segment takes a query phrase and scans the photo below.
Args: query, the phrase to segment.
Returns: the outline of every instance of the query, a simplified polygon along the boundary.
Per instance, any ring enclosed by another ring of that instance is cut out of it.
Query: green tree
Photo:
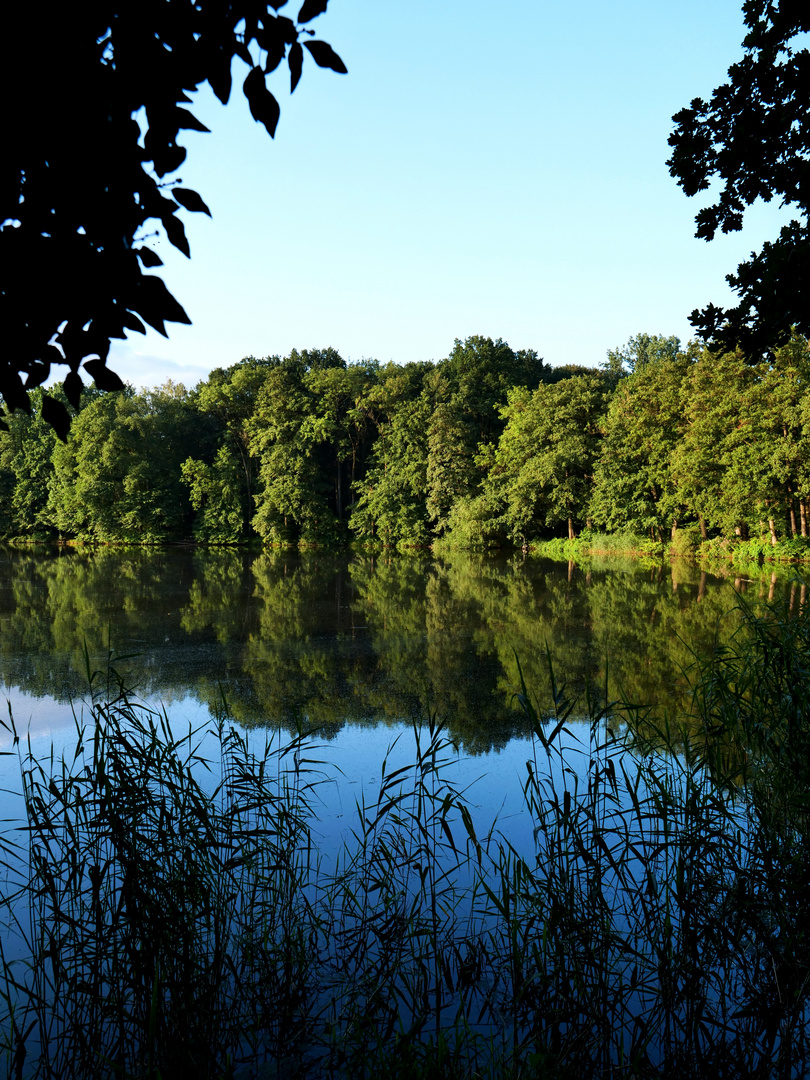
[[[517,386],[535,388],[548,374],[548,370],[535,351],[529,350],[514,352],[505,341],[474,335],[463,342],[457,339],[448,358],[439,365],[431,381],[436,404],[428,428],[427,492],[426,507],[435,533],[441,537],[454,522],[456,530],[464,522],[471,523],[471,516],[479,516],[482,508],[479,498],[486,473],[487,454],[494,446],[503,429],[501,410],[511,389]]]
[[[294,90],[301,76],[305,49],[317,65],[345,73],[343,62],[325,42],[311,40],[306,24],[326,9],[327,0],[304,0],[295,20],[276,14],[285,1],[251,2],[201,0],[189,5],[150,0],[112,4],[96,0],[73,9],[57,5],[32,28],[29,12],[19,3],[5,9],[0,59],[3,100],[16,102],[4,124],[4,169],[0,195],[0,259],[3,269],[0,308],[6,351],[0,370],[0,391],[7,409],[28,408],[26,389],[43,384],[55,363],[70,367],[63,388],[69,402],[77,408],[82,387],[81,364],[101,389],[120,389],[122,381],[105,367],[111,340],[150,325],[165,335],[165,322],[190,320],[159,278],[143,271],[162,262],[142,240],[157,219],[171,244],[188,255],[189,249],[178,210],[209,212],[197,193],[162,180],[179,169],[187,154],[177,141],[181,129],[207,130],[185,107],[190,93],[207,82],[223,104],[230,98],[232,60],[239,58],[249,67],[243,86],[252,114],[273,136],[280,109],[265,80],[286,58]],[[38,74],[19,89],[19,49],[34,34]],[[55,397],[43,398],[43,417],[65,437],[70,415]]]
[[[243,499],[241,495],[243,483],[243,473],[237,460],[228,446],[221,446],[211,464],[189,457],[181,466],[181,475],[184,483],[188,486],[190,503],[196,512],[192,531],[196,540],[209,543],[235,543],[245,538]]]
[[[30,394],[31,413],[19,410],[9,417],[6,431],[0,434],[0,533],[13,537],[43,538],[52,534],[46,510],[53,473],[52,455],[56,438],[52,428],[44,419],[42,413],[43,392],[38,388]]]
[[[671,472],[671,456],[682,435],[684,426],[683,397],[685,380],[695,359],[696,351],[693,347],[672,353],[673,338],[647,339],[643,363],[633,365],[639,369],[620,381],[608,408],[599,460],[596,465],[591,514],[593,522],[615,532],[626,530],[649,534],[663,540],[664,530],[683,520],[685,509]],[[640,335],[631,341],[628,351],[633,356],[633,343],[647,337]]]
[[[570,539],[589,519],[594,467],[601,441],[601,432],[609,394],[609,384],[603,377],[572,377],[554,384],[542,385],[532,393],[523,388],[512,389],[502,414],[507,423],[496,450],[488,484],[502,505],[502,519],[512,537],[523,542],[538,535],[543,528],[564,526]]]
[[[689,516],[698,520],[704,540],[710,528],[733,533],[736,528],[746,538],[762,482],[756,477],[761,459],[757,451],[757,415],[752,412],[750,390],[760,377],[747,365],[739,350],[719,356],[705,350],[690,370],[683,386],[682,404],[683,418],[679,439],[670,456],[670,473],[679,498],[687,509]]]
[[[53,456],[55,473],[48,504],[48,520],[61,533],[84,540],[142,542],[158,542],[184,535],[190,526],[191,510],[186,489],[181,480],[181,466],[199,431],[199,419],[190,405],[184,387],[169,382],[163,387],[135,394],[131,389],[98,397],[76,416],[67,443],[56,445]]]
[[[429,420],[427,436],[426,500],[425,507],[433,528],[439,535],[446,531],[453,508],[475,496],[481,475],[476,456],[476,431],[465,416],[458,402],[441,401],[436,405]]]
[[[352,496],[351,478],[362,461],[362,450],[366,433],[366,415],[361,403],[367,387],[378,378],[375,364],[346,365],[334,349],[293,352],[286,360],[273,366],[262,385],[249,426],[250,449],[259,461],[259,492],[255,498],[254,528],[265,543],[334,543],[344,537],[348,503]]]
[[[358,499],[351,519],[351,528],[360,539],[391,545],[424,545],[430,542],[430,531],[426,503],[428,451],[427,435],[434,404],[430,380],[434,365],[412,363],[401,367],[391,363],[380,371],[379,380],[364,397],[362,406],[377,433],[369,454],[365,475],[355,483]]]
[[[193,407],[214,426],[210,439],[201,439],[201,458],[189,458],[183,466],[183,478],[190,488],[190,496],[197,513],[195,532],[198,538],[219,542],[238,542],[250,538],[256,481],[257,462],[250,445],[250,428],[259,392],[269,372],[281,362],[278,357],[256,358],[251,356],[225,369],[214,369],[206,380],[197,385],[189,398]]]

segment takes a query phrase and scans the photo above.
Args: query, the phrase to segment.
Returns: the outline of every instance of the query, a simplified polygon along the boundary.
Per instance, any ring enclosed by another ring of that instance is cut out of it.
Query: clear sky
[[[178,175],[206,199],[214,218],[183,212],[192,253],[190,262],[163,241],[155,247],[166,264],[161,276],[192,318],[192,327],[169,323],[169,340],[151,331],[113,347],[109,365],[134,384],[155,385],[170,377],[191,387],[214,367],[231,365],[246,355],[286,354],[290,349],[333,346],[348,360],[372,356],[383,362],[442,359],[457,339],[479,333],[537,350],[549,363],[600,364],[609,350],[642,331],[690,338],[688,316],[692,308],[731,299],[723,277],[788,218],[777,206],[754,207],[743,232],[708,243],[693,238],[698,201],[686,198],[666,169],[672,114],[698,96],[708,96],[742,52],[741,0],[510,0],[331,0],[328,12],[310,24],[345,60],[348,76],[317,68],[307,54],[301,84],[290,98],[286,65],[272,77],[282,114],[275,141],[252,119],[240,87],[246,69],[235,63],[232,102],[223,108],[206,88],[191,107],[212,134],[183,133],[189,157]],[[283,12],[295,16],[298,0]]]

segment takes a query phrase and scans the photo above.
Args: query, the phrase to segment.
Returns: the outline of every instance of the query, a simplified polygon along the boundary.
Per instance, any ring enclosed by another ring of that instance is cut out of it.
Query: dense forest
[[[41,416],[41,390],[32,391],[32,412],[14,411],[0,436],[0,535],[10,539],[153,543],[193,540],[207,544],[334,545],[351,541],[391,546],[526,547],[547,538],[624,532],[685,551],[699,544],[773,544],[807,539],[810,490],[810,355],[807,340],[797,335],[766,364],[750,365],[739,351],[718,355],[691,343],[684,349],[677,338],[639,334],[598,368],[550,367],[532,350],[514,351],[502,340],[470,336],[440,362],[382,365],[374,360],[346,363],[334,349],[293,351],[288,357],[247,358],[226,369],[217,369],[191,391],[172,383],[146,391],[88,392],[63,444]]]

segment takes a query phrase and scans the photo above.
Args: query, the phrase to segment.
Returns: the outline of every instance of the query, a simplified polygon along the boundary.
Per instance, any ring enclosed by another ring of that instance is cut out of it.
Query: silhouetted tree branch
[[[760,359],[788,340],[793,326],[806,336],[810,331],[810,310],[806,301],[810,284],[810,233],[807,216],[810,193],[810,55],[800,35],[810,32],[810,8],[799,0],[745,0],[744,13],[748,33],[743,42],[745,57],[729,69],[727,82],[715,90],[709,103],[698,98],[672,118],[677,125],[668,142],[673,149],[669,162],[670,171],[690,197],[707,189],[715,177],[724,183],[716,202],[696,214],[697,236],[711,241],[718,229],[726,233],[741,229],[745,209],[759,199],[769,202],[774,198],[798,210],[798,217],[781,229],[779,236],[726,277],[740,298],[738,306],[724,310],[712,304],[691,314],[691,321],[702,338],[720,350],[741,346],[749,360]]]
[[[265,79],[286,59],[293,91],[301,76],[305,49],[318,66],[345,73],[343,62],[326,43],[312,39],[311,20],[326,10],[328,0],[304,0],[295,20],[277,13],[288,0],[90,0],[78,5],[55,5],[38,14],[18,1],[5,7],[0,62],[5,117],[2,175],[0,179],[0,324],[3,328],[4,355],[0,363],[0,391],[7,410],[30,409],[27,392],[47,380],[55,363],[69,367],[63,385],[68,403],[78,407],[82,388],[81,368],[103,389],[121,388],[121,379],[106,366],[111,340],[150,326],[166,335],[166,322],[189,322],[186,312],[152,270],[162,263],[146,240],[161,228],[172,245],[189,256],[189,246],[178,210],[210,213],[200,195],[170,179],[186,158],[177,138],[183,129],[207,131],[187,108],[191,93],[207,81],[222,103],[229,101],[235,57],[249,67],[242,86],[252,114],[273,136],[280,108]],[[64,439],[70,423],[68,410],[56,397],[43,396],[43,416]]]

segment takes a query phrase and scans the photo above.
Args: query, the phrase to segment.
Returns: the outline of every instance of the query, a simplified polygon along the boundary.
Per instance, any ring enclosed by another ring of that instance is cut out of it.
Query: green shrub
[[[686,527],[677,529],[674,536],[671,541],[670,549],[672,553],[678,557],[695,558],[701,543],[701,536],[699,528],[695,526],[688,526]]]

